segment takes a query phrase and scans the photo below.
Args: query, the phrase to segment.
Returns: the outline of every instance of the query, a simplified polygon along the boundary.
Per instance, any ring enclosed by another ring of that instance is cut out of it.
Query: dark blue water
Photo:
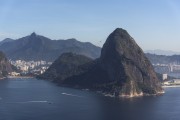
[[[8,79],[0,81],[0,120],[180,120],[180,88],[166,88],[166,94],[156,97],[145,97],[129,99],[122,99],[106,97],[99,94],[93,92],[73,89],[56,86],[56,85],[47,81],[32,79]]]

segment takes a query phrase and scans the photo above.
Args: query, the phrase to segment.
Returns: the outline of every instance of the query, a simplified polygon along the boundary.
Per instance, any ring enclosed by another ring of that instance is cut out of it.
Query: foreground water
[[[166,94],[156,97],[144,97],[129,99],[122,99],[106,97],[96,93],[88,91],[72,89],[68,88],[60,87],[50,82],[41,80],[31,79],[8,79],[0,81],[0,120],[179,120],[180,118],[180,88],[166,88]]]

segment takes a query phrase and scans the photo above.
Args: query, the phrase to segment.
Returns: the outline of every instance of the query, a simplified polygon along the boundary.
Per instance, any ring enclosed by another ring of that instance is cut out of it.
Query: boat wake
[[[84,96],[75,95],[67,93],[62,93],[60,94],[69,96],[78,97],[82,97]]]
[[[27,103],[51,103],[47,101],[26,101],[24,102],[7,102],[9,103],[13,103],[11,104],[16,103],[22,104]]]
[[[49,101],[26,101],[29,103],[47,103]]]

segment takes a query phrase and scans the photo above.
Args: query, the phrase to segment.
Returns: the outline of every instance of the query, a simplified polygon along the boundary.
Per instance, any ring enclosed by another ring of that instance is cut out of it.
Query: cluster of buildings
[[[44,73],[52,63],[53,62],[47,62],[42,60],[38,61],[30,61],[18,60],[12,61],[14,60],[10,60],[10,63],[15,66],[18,70],[20,72],[12,72],[11,74],[12,76],[25,75],[38,75]]]
[[[162,74],[162,80],[163,78],[162,85],[165,86],[179,86],[180,84],[180,79],[168,79],[168,74]]]
[[[169,64],[153,64],[155,71],[156,71],[160,73],[169,73],[172,72],[170,73],[176,72],[180,72],[180,65],[178,64],[173,63]]]

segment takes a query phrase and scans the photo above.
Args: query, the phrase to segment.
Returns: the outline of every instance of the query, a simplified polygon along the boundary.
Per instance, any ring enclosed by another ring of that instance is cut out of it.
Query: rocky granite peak
[[[142,50],[136,43],[134,39],[129,35],[127,31],[121,28],[117,28],[116,30],[111,33],[104,44],[102,49],[100,58],[93,61],[86,63],[85,61],[83,64],[74,66],[72,70],[70,66],[73,66],[74,60],[75,59],[65,60],[69,62],[65,65],[68,65],[70,69],[62,74],[58,74],[58,77],[54,78],[58,83],[63,84],[74,86],[78,86],[84,88],[88,88],[97,90],[101,90],[103,92],[113,96],[120,96],[131,97],[147,95],[155,95],[163,92],[159,81],[153,68],[153,67],[145,55]],[[57,71],[59,67],[63,65],[63,61],[59,60],[54,67],[50,67],[51,70]],[[59,82],[61,77],[62,76],[66,76],[63,81],[64,82]],[[81,55],[81,58],[75,60],[79,63],[83,58]],[[68,75],[74,72],[79,74],[74,74]],[[64,56],[59,57],[62,59]]]
[[[32,32],[30,36],[33,37],[37,36],[37,35],[34,31],[33,34]]]
[[[163,91],[161,87],[158,79],[152,65],[145,55],[142,50],[136,43],[134,39],[129,35],[127,31],[122,29],[123,28],[117,28],[115,31],[110,34],[105,43],[103,46],[101,53],[101,57],[100,57],[102,68],[106,71],[107,71],[110,81],[117,81],[119,85],[119,93],[117,94],[124,95],[134,96],[148,93],[155,94],[156,94]]]

